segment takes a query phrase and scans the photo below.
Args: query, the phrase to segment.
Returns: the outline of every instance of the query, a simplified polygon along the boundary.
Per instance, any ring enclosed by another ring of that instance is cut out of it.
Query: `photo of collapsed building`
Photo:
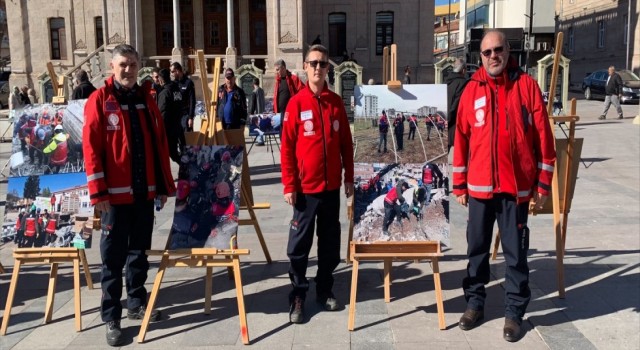
[[[387,164],[381,163],[355,163],[355,170],[354,231],[353,240],[359,242],[394,241],[419,241],[436,240],[450,247],[449,230],[449,198],[448,193],[449,167],[447,163],[438,163],[429,162],[425,163],[400,164],[396,163]]]

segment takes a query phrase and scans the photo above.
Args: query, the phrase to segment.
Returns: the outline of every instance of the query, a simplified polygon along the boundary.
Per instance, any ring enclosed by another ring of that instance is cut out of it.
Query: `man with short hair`
[[[183,100],[183,107],[181,121],[182,131],[193,131],[193,121],[195,114],[196,100],[194,83],[184,72],[182,65],[178,62],[173,62],[170,66],[170,72],[176,82],[177,82],[182,94]]]
[[[604,109],[602,113],[598,119],[601,120],[607,119],[606,118],[607,113],[611,104],[613,104],[618,114],[618,119],[623,119],[623,112],[620,104],[620,100],[622,95],[623,83],[622,79],[619,74],[615,72],[615,68],[613,65],[608,68],[608,73],[609,75],[605,84],[605,94]]]
[[[160,78],[159,73],[160,69],[158,67],[154,67],[151,71],[150,78],[151,76],[151,86],[150,93],[155,100],[157,101],[158,94],[162,91],[162,85],[160,82]]]
[[[77,85],[73,92],[71,100],[85,99],[89,97],[96,89],[94,85],[89,81],[89,77],[86,71],[79,69],[75,74],[75,82]]]
[[[251,97],[249,105],[249,114],[260,114],[265,112],[265,103],[264,90],[260,86],[260,81],[257,77],[253,79],[253,90],[251,94]]]
[[[305,87],[298,77],[287,70],[285,61],[279,58],[275,64],[276,79],[274,87],[274,99],[273,103],[274,113],[285,113],[287,105],[290,99],[299,91]]]
[[[505,320],[502,337],[509,342],[519,341],[521,334],[521,323],[531,297],[527,256],[529,241],[529,230],[527,220],[530,198],[537,209],[541,209],[549,194],[555,161],[554,139],[541,92],[535,80],[520,70],[515,59],[509,56],[509,47],[504,33],[497,30],[489,30],[481,41],[482,67],[476,71],[464,90],[458,107],[453,165],[453,190],[459,204],[469,207],[467,231],[468,255],[467,275],[462,284],[467,307],[459,322],[459,328],[469,330],[480,324],[483,319],[486,295],[485,286],[490,280],[489,258],[494,222],[497,221],[505,257]]]
[[[159,201],[162,208],[168,197],[176,192],[170,168],[167,142],[163,121],[157,106],[147,90],[137,84],[139,65],[139,55],[133,47],[125,43],[114,47],[110,64],[113,74],[105,81],[105,85],[90,96],[85,106],[85,118],[82,141],[89,195],[92,204],[100,214],[103,229],[100,244],[102,263],[101,285],[102,289],[101,316],[106,325],[106,341],[111,346],[123,345],[125,341],[120,325],[122,314],[121,296],[123,275],[122,270],[126,267],[127,318],[141,320],[148,311],[152,321],[159,320],[159,312],[146,309],[147,295],[145,284],[149,267],[146,250],[150,249],[154,222],[154,200]]]
[[[305,58],[304,68],[307,75],[307,85],[290,100],[283,118],[281,155],[283,192],[285,202],[293,207],[293,217],[290,224],[287,252],[290,262],[289,275],[293,288],[289,295],[290,309],[290,322],[295,323],[304,323],[304,303],[309,286],[306,274],[309,254],[313,243],[314,227],[317,221],[318,251],[318,270],[315,278],[316,288],[316,299],[326,311],[335,311],[342,308],[332,292],[334,281],[333,273],[340,261],[341,226],[339,221],[340,191],[343,169],[345,194],[348,199],[354,192],[354,167],[352,138],[348,119],[342,98],[329,90],[326,80],[329,64],[328,51],[323,45],[314,45],[309,50]]]
[[[218,90],[218,97],[216,113],[222,123],[225,130],[230,129],[240,129],[244,127],[246,123],[247,114],[246,97],[243,89],[236,85],[236,78],[233,69],[228,68],[224,71],[225,83],[220,86]]]

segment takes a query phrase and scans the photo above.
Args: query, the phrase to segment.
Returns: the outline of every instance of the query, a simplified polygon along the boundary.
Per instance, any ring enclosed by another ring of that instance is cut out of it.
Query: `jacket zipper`
[[[320,111],[320,116],[322,131],[323,148],[324,160],[324,173],[325,191],[328,187],[327,163],[327,153],[326,144],[324,119],[323,114],[320,97],[319,96],[315,96],[318,102],[318,106]]]
[[[498,141],[499,119],[498,96],[498,88],[497,81],[494,77],[495,88],[494,103],[493,107],[494,111],[494,116],[495,122],[492,124],[496,125],[494,129],[496,133],[494,136],[492,129],[492,137],[494,138],[494,142],[495,146],[492,151],[493,154],[492,159],[492,163],[493,169],[495,173],[495,177],[496,187],[500,193],[499,169],[498,161],[497,157],[498,147]]]

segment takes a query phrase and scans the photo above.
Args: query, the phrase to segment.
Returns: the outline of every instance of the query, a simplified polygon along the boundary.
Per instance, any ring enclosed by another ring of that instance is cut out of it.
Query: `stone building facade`
[[[584,77],[595,70],[605,69],[612,65],[619,69],[628,69],[640,76],[640,25],[639,21],[640,3],[636,0],[566,0],[561,2],[556,2],[556,11],[558,23],[558,30],[563,32],[564,42],[562,50],[562,54],[571,60],[570,67],[570,82],[575,87],[580,87]]]
[[[409,0],[403,1],[359,0],[348,2],[333,0],[306,1],[302,0],[57,0],[30,0],[26,1],[6,1],[6,7],[11,56],[11,85],[28,85],[43,93],[47,85],[46,63],[51,61],[57,74],[69,76],[79,68],[87,70],[97,86],[108,73],[109,51],[119,43],[128,43],[137,48],[143,58],[143,66],[168,66],[172,60],[181,60],[191,72],[195,71],[195,49],[204,49],[210,68],[213,57],[222,57],[225,65],[234,68],[251,62],[265,71],[262,87],[271,95],[274,74],[273,62],[281,58],[286,61],[289,69],[302,74],[303,54],[318,35],[331,52],[334,63],[339,64],[345,57],[339,51],[346,52],[362,66],[365,79],[382,80],[382,57],[378,52],[381,44],[397,43],[399,49],[398,67],[412,66],[412,81],[423,83],[433,81],[433,0]]]

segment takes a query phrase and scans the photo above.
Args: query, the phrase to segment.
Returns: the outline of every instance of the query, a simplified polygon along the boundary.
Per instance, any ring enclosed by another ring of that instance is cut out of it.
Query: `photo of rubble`
[[[449,198],[448,193],[449,167],[446,162],[440,163],[429,162],[408,164],[390,163],[355,163],[354,233],[353,240],[359,242],[394,241],[415,241],[436,240],[450,248],[449,223]]]
[[[409,164],[429,161],[436,162],[445,162],[447,157],[448,134],[447,129],[447,93],[445,84],[405,84],[399,89],[390,89],[385,85],[357,85],[354,92],[354,161],[365,163],[392,163]]]
[[[71,100],[68,105],[39,104],[29,105],[22,109],[15,110],[12,140],[12,154],[9,161],[10,171],[10,176],[24,176],[50,174],[84,172],[84,163],[82,153],[82,129],[84,121],[84,106],[87,100]]]
[[[93,207],[90,202],[85,172],[49,175],[33,175],[25,177],[11,177],[8,181],[5,214],[3,224],[2,243],[14,242],[17,247],[68,247],[81,241],[83,247],[90,248],[93,229]]]

